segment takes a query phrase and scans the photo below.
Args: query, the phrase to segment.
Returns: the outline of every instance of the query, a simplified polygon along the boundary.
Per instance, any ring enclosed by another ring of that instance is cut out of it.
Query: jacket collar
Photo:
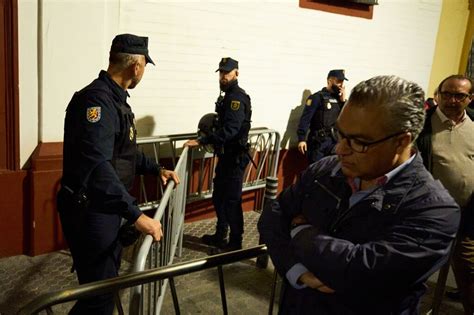
[[[374,191],[375,192],[366,198],[371,201],[370,206],[377,210],[392,213],[396,213],[398,210],[404,198],[408,192],[414,185],[417,181],[417,178],[427,170],[424,167],[422,159],[419,153],[417,153],[413,161],[397,174],[385,185]]]
[[[101,70],[99,74],[99,79],[105,82],[110,89],[113,93],[122,103],[126,103],[127,101],[127,97],[129,97],[130,96],[127,90],[125,90],[116,83],[105,70]]]
[[[368,196],[364,200],[370,203],[370,205],[373,209],[390,213],[395,213],[398,211],[399,207],[407,193],[416,182],[417,177],[426,172],[420,154],[417,152],[413,161],[401,170],[384,185],[376,189]],[[332,187],[341,187],[341,185],[349,186],[344,175],[343,176],[339,163],[331,173],[331,180],[333,183]]]

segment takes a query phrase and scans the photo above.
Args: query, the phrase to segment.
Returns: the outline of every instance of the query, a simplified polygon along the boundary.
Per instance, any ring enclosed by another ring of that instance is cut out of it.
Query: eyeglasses
[[[439,93],[443,99],[448,100],[450,100],[453,96],[455,100],[459,102],[464,101],[468,96],[469,98],[470,94],[460,93],[452,93],[444,91]]]
[[[351,150],[358,153],[363,153],[367,152],[368,148],[371,146],[375,145],[402,134],[406,133],[406,131],[398,132],[396,133],[383,138],[382,139],[371,142],[362,141],[355,138],[352,138],[343,134],[342,132],[338,131],[337,133],[337,137],[339,142],[346,138],[347,142],[347,143]]]

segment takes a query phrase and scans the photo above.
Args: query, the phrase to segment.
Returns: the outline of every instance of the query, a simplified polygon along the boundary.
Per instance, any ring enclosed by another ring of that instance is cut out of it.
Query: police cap
[[[331,77],[334,77],[338,79],[339,80],[348,80],[345,76],[345,70],[341,69],[336,69],[334,70],[330,70],[327,76],[328,80],[330,76]]]
[[[219,67],[215,72],[221,71],[220,70],[228,72],[232,71],[234,69],[238,69],[238,61],[229,57],[226,57],[222,58],[219,64]]]
[[[147,63],[155,64],[149,55],[148,46],[148,37],[144,37],[138,36],[131,34],[120,34],[113,39],[111,47],[110,52],[119,53],[135,54],[144,55]]]

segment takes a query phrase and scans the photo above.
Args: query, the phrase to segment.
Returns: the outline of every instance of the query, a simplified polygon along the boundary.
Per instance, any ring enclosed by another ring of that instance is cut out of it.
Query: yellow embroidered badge
[[[100,120],[101,116],[101,107],[90,107],[88,108],[87,109],[86,116],[88,121],[92,123],[98,122]]]
[[[310,99],[307,99],[306,104],[308,106],[310,106],[312,103],[312,99],[308,98]]]
[[[235,111],[239,110],[240,106],[240,101],[231,101],[231,109]]]

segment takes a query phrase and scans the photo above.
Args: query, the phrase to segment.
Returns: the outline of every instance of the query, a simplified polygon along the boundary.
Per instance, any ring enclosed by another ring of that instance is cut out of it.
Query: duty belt
[[[331,127],[329,128],[325,128],[317,130],[314,133],[314,135],[321,137],[333,137],[335,134],[335,129]]]

